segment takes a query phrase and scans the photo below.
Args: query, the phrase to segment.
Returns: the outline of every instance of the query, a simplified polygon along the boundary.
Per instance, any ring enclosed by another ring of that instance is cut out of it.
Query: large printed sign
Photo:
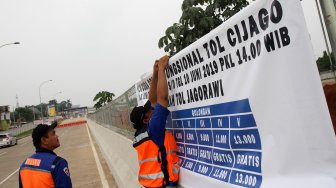
[[[55,117],[56,115],[56,111],[55,106],[48,106],[48,113],[50,117]]]
[[[179,184],[183,187],[209,187],[213,188],[234,187],[296,188],[301,187],[336,187],[336,142],[315,61],[299,0],[258,0],[208,34],[171,58],[166,73],[168,81],[170,113],[166,127],[175,136],[179,150],[181,170]],[[150,80],[150,75],[136,84],[139,105],[147,100]]]

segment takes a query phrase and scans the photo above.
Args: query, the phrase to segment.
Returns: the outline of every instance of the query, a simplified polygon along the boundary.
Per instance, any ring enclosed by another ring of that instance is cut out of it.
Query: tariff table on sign
[[[167,121],[166,129],[174,134],[178,147],[178,154],[180,158],[180,165],[184,168],[199,174],[229,183],[247,187],[260,187],[262,179],[261,165],[262,153],[261,142],[257,125],[250,107],[248,99],[243,100],[207,106],[177,111],[173,111],[170,115]]]

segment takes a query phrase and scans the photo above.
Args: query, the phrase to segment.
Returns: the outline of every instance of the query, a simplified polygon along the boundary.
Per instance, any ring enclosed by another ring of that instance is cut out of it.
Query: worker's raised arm
[[[153,67],[153,72],[150,86],[149,95],[149,101],[151,102],[151,106],[154,107],[156,105],[157,101],[157,91],[158,75],[158,62],[160,61],[156,60]]]
[[[168,88],[167,81],[165,73],[165,71],[168,65],[169,57],[166,55],[159,59],[158,66],[158,75],[157,94],[157,102],[162,106],[167,108],[168,106]]]

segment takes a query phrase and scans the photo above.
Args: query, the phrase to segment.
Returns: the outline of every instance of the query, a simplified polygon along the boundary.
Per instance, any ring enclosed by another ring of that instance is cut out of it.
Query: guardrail
[[[94,121],[98,124],[110,129],[127,137],[132,138],[134,134],[134,130],[132,125],[129,119],[130,112],[134,106],[137,106],[137,103],[135,87],[134,85],[123,94],[116,99],[106,105],[95,112],[87,115],[87,118]]]
[[[28,124],[24,124],[17,128],[6,130],[8,131],[0,131],[0,133],[11,133],[11,134],[16,136],[22,133],[30,130],[36,127],[37,125],[36,123],[35,125],[32,123],[26,123]]]
[[[86,124],[88,122],[85,120],[80,120],[82,121],[78,121],[67,123],[63,123],[57,126],[57,128],[61,128],[66,127],[73,126]]]

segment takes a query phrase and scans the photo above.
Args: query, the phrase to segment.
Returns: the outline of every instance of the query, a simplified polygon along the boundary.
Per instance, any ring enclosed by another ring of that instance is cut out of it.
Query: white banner
[[[137,100],[139,106],[143,106],[146,102],[148,99],[150,85],[151,79],[152,74],[148,73],[145,73],[141,78],[135,85],[136,94]]]
[[[170,107],[171,112],[166,128],[174,133],[179,149],[180,163],[182,167],[180,185],[184,187],[209,187],[213,188],[234,187],[299,188],[336,187],[336,141],[323,92],[301,6],[299,0],[258,0],[208,34],[171,58],[167,72]],[[149,85],[148,80],[143,80],[148,86],[138,91],[139,99],[145,100],[144,95]]]

